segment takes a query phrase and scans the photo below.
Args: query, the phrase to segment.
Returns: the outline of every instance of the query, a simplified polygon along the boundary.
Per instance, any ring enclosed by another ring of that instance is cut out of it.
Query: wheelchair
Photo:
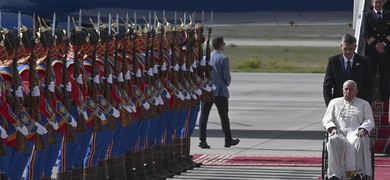
[[[328,178],[330,178],[327,173],[328,165],[328,152],[326,144],[327,144],[329,135],[327,134],[329,133],[325,133],[325,140],[323,141],[322,158],[322,170],[321,168],[322,176],[322,180],[328,180]],[[374,138],[370,138],[370,143],[371,161],[372,173],[372,177],[365,177],[365,180],[372,180],[374,179],[375,169],[375,153]]]

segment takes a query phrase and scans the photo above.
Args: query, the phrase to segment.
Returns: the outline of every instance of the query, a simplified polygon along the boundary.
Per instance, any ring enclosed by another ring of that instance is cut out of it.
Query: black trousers
[[[228,98],[223,96],[215,96],[215,101],[213,102],[203,102],[201,105],[201,113],[199,123],[199,139],[202,141],[206,141],[206,136],[207,124],[210,112],[211,109],[214,103],[216,103],[215,104],[217,108],[221,123],[223,132],[225,136],[225,142],[230,142],[232,139],[232,137],[230,128],[230,124],[228,114],[229,107],[228,102]]]

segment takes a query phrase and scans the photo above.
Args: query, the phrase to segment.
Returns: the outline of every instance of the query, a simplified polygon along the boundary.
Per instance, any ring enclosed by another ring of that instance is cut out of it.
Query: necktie
[[[347,64],[346,70],[347,76],[349,79],[351,75],[351,61],[349,60],[348,59]]]
[[[377,12],[378,20],[381,20],[382,19],[382,15],[380,14],[383,14],[379,11]]]

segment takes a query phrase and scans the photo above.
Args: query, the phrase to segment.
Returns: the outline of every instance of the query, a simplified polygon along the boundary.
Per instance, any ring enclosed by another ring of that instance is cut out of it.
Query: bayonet
[[[21,13],[19,10],[18,17],[18,26],[17,30],[18,34],[18,37],[21,38]],[[34,16],[35,18],[35,13]],[[34,21],[33,22],[34,24]]]
[[[126,33],[129,32],[128,26],[129,16],[127,12],[126,14],[126,19],[125,23]]]
[[[53,16],[52,29],[52,36],[54,39],[55,35],[55,28],[56,18],[56,14],[55,12]]]
[[[67,39],[71,38],[70,37],[70,17],[68,14],[67,23],[67,33],[66,31],[67,35]],[[65,54],[67,53],[66,51]]]
[[[211,11],[211,16],[210,23],[210,27],[212,27],[213,17],[213,11]]]
[[[82,25],[82,12],[80,8],[79,13],[79,31],[81,31]]]
[[[36,21],[35,13],[33,13],[33,25],[32,29],[33,33],[33,38],[35,41],[36,35],[36,24],[35,19]]]
[[[100,12],[98,12],[97,19],[97,32],[100,38]]]
[[[184,27],[186,24],[186,12],[184,12],[184,18],[183,16],[184,20]]]
[[[134,24],[135,30],[136,32],[138,28],[137,27],[137,16],[135,11],[134,13]]]
[[[109,13],[109,17],[108,24],[107,29],[108,27],[108,34],[111,35],[111,22],[112,16],[111,18],[111,13]]]
[[[116,25],[117,25],[116,30],[117,32],[116,31],[118,37],[119,35],[119,16],[117,12],[116,17]]]

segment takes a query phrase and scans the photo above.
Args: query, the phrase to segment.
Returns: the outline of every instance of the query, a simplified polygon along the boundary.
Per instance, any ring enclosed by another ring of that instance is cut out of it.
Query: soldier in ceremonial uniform
[[[56,70],[60,73],[62,72],[63,60],[62,60],[64,52],[65,41],[64,40],[65,36],[64,31],[60,28],[55,29],[56,38],[50,48],[48,46],[49,44],[46,40],[53,38],[54,39],[55,37],[50,37],[51,35],[47,33],[52,29],[47,29],[40,37],[43,48],[45,52],[50,53],[50,58],[38,63],[37,67],[37,71],[42,81],[41,84],[50,84],[45,91],[45,97],[48,97],[48,102],[51,99],[50,105],[55,113],[55,117],[58,122],[58,128],[55,132],[56,142],[58,143],[47,145],[47,152],[45,158],[47,158],[39,161],[44,162],[43,173],[43,179],[51,179],[52,169],[55,164],[57,157],[61,147],[63,137],[67,132],[67,123],[72,130],[77,126],[77,123],[73,116],[71,116],[69,112],[65,106],[62,102],[63,94],[68,92],[72,89],[68,86],[65,90],[61,88],[62,84],[62,76],[55,76],[56,71],[54,71],[54,67],[61,67]],[[48,78],[50,74],[52,76],[50,83],[46,81],[45,75]],[[51,66],[49,67],[45,66],[48,64],[47,60],[50,60]],[[60,82],[59,86],[56,82]]]

